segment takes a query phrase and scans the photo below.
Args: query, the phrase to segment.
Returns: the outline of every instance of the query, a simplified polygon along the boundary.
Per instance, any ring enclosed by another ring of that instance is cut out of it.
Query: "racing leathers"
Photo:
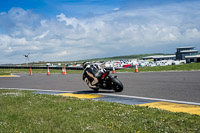
[[[83,80],[87,83],[90,88],[96,88],[96,84],[99,82],[98,78],[102,76],[102,73],[103,69],[101,69],[101,67],[99,65],[95,64],[89,64],[85,67],[83,75]],[[93,79],[91,83],[90,80],[84,75],[87,75],[91,78]]]

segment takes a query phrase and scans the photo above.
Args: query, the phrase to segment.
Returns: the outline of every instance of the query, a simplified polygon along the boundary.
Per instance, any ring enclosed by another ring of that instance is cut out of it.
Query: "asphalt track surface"
[[[134,96],[143,97],[163,99],[182,101],[200,103],[200,71],[193,71],[191,72],[150,72],[128,73],[117,73],[111,75],[117,75],[119,79],[123,84],[124,88],[123,92],[117,93],[113,91],[108,91],[100,90],[100,93],[104,93],[122,95]],[[37,89],[50,90],[67,91],[71,91],[82,92],[93,91],[88,88],[86,84],[82,80],[82,74],[69,74],[65,75],[57,74],[51,74],[49,77],[45,74],[33,74],[31,77],[27,74],[16,74],[21,77],[0,77],[0,88],[14,88]]]

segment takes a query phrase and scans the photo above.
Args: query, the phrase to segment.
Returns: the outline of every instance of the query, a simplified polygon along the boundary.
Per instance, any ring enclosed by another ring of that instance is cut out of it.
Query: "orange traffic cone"
[[[114,63],[113,65],[113,69],[112,73],[116,73],[115,70]]]
[[[47,70],[48,69],[47,75],[49,76],[50,75],[50,71],[48,66]]]
[[[62,69],[62,75],[66,75],[66,68],[64,66]]]
[[[138,68],[136,63],[135,70],[136,74],[138,72]]]
[[[32,68],[30,68],[30,76],[32,76]]]

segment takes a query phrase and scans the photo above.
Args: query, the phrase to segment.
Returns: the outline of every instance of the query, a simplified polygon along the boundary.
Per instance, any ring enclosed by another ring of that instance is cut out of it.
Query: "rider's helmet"
[[[83,69],[85,69],[87,66],[88,64],[89,66],[90,62],[83,62],[82,67],[83,65]]]

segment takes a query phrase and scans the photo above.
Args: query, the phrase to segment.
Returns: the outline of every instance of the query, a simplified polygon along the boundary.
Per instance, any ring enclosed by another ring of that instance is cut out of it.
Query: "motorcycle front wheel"
[[[123,84],[116,78],[111,78],[111,82],[113,90],[116,92],[122,92],[123,90]]]

